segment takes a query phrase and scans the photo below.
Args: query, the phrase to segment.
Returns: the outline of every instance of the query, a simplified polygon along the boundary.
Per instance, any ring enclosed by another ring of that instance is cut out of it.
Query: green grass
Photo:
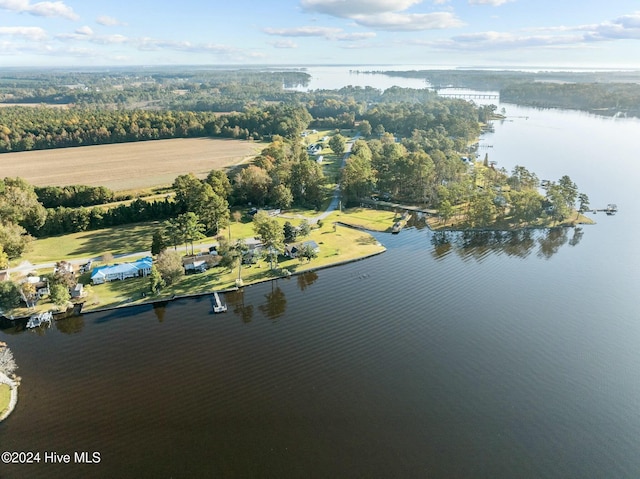
[[[105,253],[118,254],[123,254],[149,250],[151,246],[152,235],[156,229],[161,227],[159,222],[147,222],[120,226],[98,230],[88,231],[53,237],[38,239],[33,242],[31,251],[23,255],[22,260],[27,260],[33,263],[40,263],[58,261],[62,259],[69,259],[100,256]]]
[[[243,265],[241,274],[244,285],[246,285],[282,276],[281,269],[286,269],[293,273],[305,271],[345,261],[353,260],[382,252],[385,248],[370,235],[361,231],[344,227],[336,227],[335,232],[332,222],[326,221],[321,228],[313,229],[311,235],[300,240],[312,239],[318,243],[320,250],[318,257],[309,262],[292,259],[280,256],[278,265],[280,269],[272,271],[267,260],[262,260],[253,265]],[[232,270],[216,267],[200,274],[192,274],[183,276],[180,281],[162,290],[159,295],[149,295],[149,278],[139,278],[113,282],[94,286],[85,306],[85,310],[95,309],[112,306],[139,303],[155,299],[169,298],[175,295],[182,295],[203,293],[234,287],[238,272],[237,266]],[[236,239],[237,231],[231,239]],[[278,218],[284,224],[284,219]],[[240,224],[246,228],[247,224]]]
[[[5,412],[9,405],[11,396],[11,391],[9,386],[5,384],[0,384],[0,415]]]
[[[151,247],[152,236],[155,231],[163,228],[161,222],[147,222],[102,229],[40,239],[33,242],[31,250],[22,256],[19,261],[27,260],[34,264],[59,261],[63,259],[88,258],[99,257],[106,253],[110,253],[114,255],[134,253],[140,251],[149,251]],[[202,244],[214,242],[215,238],[210,237],[200,240]]]
[[[349,225],[367,229],[373,231],[385,232],[390,231],[394,223],[398,219],[398,215],[392,211],[384,210],[379,210],[367,208],[349,208],[342,211],[343,212],[335,211],[326,221],[338,221]]]

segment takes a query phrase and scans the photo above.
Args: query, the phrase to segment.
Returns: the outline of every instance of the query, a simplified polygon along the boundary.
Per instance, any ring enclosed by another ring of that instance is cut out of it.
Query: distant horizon
[[[542,72],[573,72],[606,71],[640,71],[640,66],[572,66],[534,65],[421,65],[384,63],[376,64],[365,63],[361,64],[351,63],[311,63],[307,64],[299,63],[266,64],[262,63],[238,64],[231,63],[227,64],[188,64],[137,64],[125,65],[109,64],[84,66],[80,65],[63,65],[53,66],[47,65],[1,66],[0,71],[7,70],[28,70],[53,71],[57,70],[86,71],[112,69],[118,70],[185,69],[208,69],[217,70],[229,69],[240,70],[263,69],[280,69],[303,70],[309,68],[360,68],[364,67],[369,68],[377,67],[394,68],[403,68],[397,71],[461,70],[505,71]]]

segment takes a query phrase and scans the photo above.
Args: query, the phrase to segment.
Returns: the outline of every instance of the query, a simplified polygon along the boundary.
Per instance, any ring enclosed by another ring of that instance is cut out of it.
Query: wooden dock
[[[598,209],[591,210],[594,214],[598,212],[603,212],[610,216],[615,214],[618,210],[618,208],[616,204],[608,204],[606,208]]]
[[[26,325],[27,328],[31,329],[39,327],[44,324],[51,327],[51,323],[53,318],[52,312],[48,311],[31,316],[28,321]]]
[[[212,309],[214,313],[219,313],[226,312],[227,308],[226,304],[222,304],[222,303],[219,296],[217,291],[213,293],[211,297]]]

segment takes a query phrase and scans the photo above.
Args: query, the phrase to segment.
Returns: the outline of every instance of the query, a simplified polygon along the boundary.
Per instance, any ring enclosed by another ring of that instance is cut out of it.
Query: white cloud
[[[447,12],[437,12],[426,14],[409,14],[387,13],[372,15],[365,15],[352,17],[357,24],[367,27],[377,29],[393,31],[418,31],[459,27],[465,24],[452,14]]]
[[[421,3],[423,0],[301,0],[301,5],[303,9],[307,11],[320,13],[343,18],[350,18],[355,15],[368,15],[389,12],[403,11],[414,5]]]
[[[0,0],[0,9],[12,11],[20,13],[27,13],[38,16],[51,17],[60,17],[72,20],[76,20],[79,18],[72,8],[68,6],[61,1],[44,1],[33,4],[28,0]]]
[[[312,26],[301,26],[303,27],[285,28],[278,29],[276,28],[266,28],[262,30],[269,35],[288,37],[323,37],[329,39],[335,38],[335,36],[343,33],[343,30],[339,28]]]
[[[604,22],[600,24],[592,26],[586,26],[579,28],[587,31],[587,38],[591,41],[598,41],[622,39],[640,39],[640,11],[630,14],[621,16],[609,22]]]
[[[431,44],[446,49],[469,50],[485,50],[514,49],[536,47],[546,47],[562,45],[570,45],[579,42],[584,38],[580,35],[561,35],[563,36],[543,35],[520,36],[510,33],[504,33],[491,31],[457,36],[453,37],[449,40],[438,41]]]
[[[515,0],[469,0],[469,4],[472,5],[484,5],[499,6],[509,2],[514,1]]]
[[[464,25],[454,14],[447,12],[423,13],[400,13],[419,3],[423,0],[302,0],[301,4],[304,10],[321,13],[341,18],[352,19],[357,25],[368,28],[392,31],[417,31],[458,27]],[[444,3],[448,0],[435,0],[436,5]]]
[[[118,44],[122,44],[130,42],[129,38],[123,35],[117,34],[112,35],[100,35],[91,37],[91,42],[98,44],[107,45]]]
[[[17,26],[15,27],[0,27],[0,35],[5,36],[18,37],[27,39],[33,41],[41,41],[47,39],[47,34],[45,30],[39,27],[25,27]]]
[[[90,36],[94,34],[93,30],[88,26],[84,26],[79,28],[75,31],[76,34]]]
[[[341,41],[355,41],[366,40],[377,36],[375,32],[363,32],[361,33],[342,33],[335,36],[335,39]]]
[[[455,36],[448,39],[422,43],[439,48],[453,50],[504,50],[539,47],[550,48],[583,46],[594,43],[630,39],[640,40],[640,12],[635,12],[631,14],[621,16],[611,21],[588,25],[544,27],[524,30],[525,34],[491,31]]]
[[[279,41],[269,42],[274,48],[283,49],[293,49],[298,48],[298,45],[294,42],[290,40],[283,40]]]
[[[100,16],[96,19],[96,23],[106,26],[126,26],[126,23],[122,22],[115,18],[110,16],[104,15]]]

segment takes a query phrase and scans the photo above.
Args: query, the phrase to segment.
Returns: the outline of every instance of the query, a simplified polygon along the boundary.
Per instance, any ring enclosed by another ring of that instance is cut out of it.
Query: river
[[[435,234],[424,228],[408,228],[398,235],[375,234],[388,249],[384,254],[364,261],[251,287],[225,296],[230,312],[212,316],[208,299],[182,300],[159,307],[142,306],[116,312],[89,314],[59,323],[40,334],[4,329],[0,335],[11,347],[23,377],[17,409],[0,427],[0,450],[53,452],[100,452],[100,464],[41,464],[3,466],[0,477],[246,477],[559,478],[640,478],[640,347],[638,220],[639,209],[634,197],[640,170],[637,154],[638,120],[602,118],[583,113],[500,105],[508,116],[481,140],[490,158],[509,171],[518,163],[552,181],[567,173],[590,198],[593,208],[616,202],[621,210],[616,216],[596,215],[597,224],[576,229],[505,234]]]

